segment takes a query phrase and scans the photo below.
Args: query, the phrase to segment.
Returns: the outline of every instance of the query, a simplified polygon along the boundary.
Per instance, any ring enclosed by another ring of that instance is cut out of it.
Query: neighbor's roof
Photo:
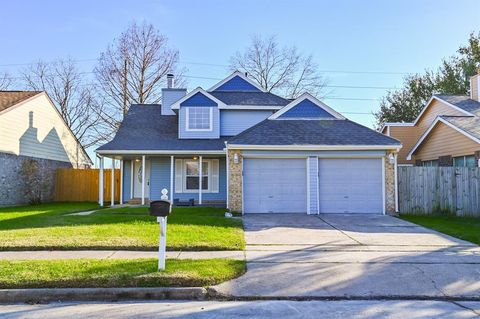
[[[468,96],[462,95],[434,95],[434,96],[463,110],[469,112],[478,116],[480,116],[480,102],[476,101],[472,99]]]
[[[144,105],[132,105],[131,106],[113,140],[97,149],[97,151],[126,150],[134,151],[137,150],[176,150],[180,151],[189,150],[200,150],[211,151],[222,150],[226,147],[224,141],[228,138],[222,137],[219,139],[178,139],[178,117],[175,115],[161,115],[161,106],[154,104]]]
[[[0,91],[0,112],[5,110],[31,97],[32,97],[42,92],[39,91]]]
[[[441,116],[441,118],[472,136],[478,139],[480,139],[480,118],[478,117],[464,116]]]
[[[284,106],[291,102],[291,101],[269,92],[243,91],[212,91],[207,93],[212,95],[219,100],[223,102],[227,105],[250,105],[273,106]]]
[[[399,141],[349,120],[335,120],[331,119],[315,120],[269,120],[267,119],[234,137],[228,140],[228,144],[249,145],[326,145],[330,146],[335,145],[383,145],[387,146],[402,145]]]

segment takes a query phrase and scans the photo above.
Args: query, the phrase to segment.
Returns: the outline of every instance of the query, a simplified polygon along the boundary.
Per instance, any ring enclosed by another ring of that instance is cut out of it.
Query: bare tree
[[[98,81],[104,97],[109,107],[103,115],[104,122],[111,132],[116,131],[123,116],[128,110],[130,104],[139,103],[159,103],[161,99],[161,88],[165,86],[167,73],[175,73],[178,84],[181,79],[182,70],[177,67],[179,56],[178,50],[169,47],[167,38],[163,35],[151,24],[144,23],[140,25],[133,23],[100,55],[99,63],[95,70]]]
[[[12,83],[12,79],[7,72],[2,72],[4,73],[0,73],[0,90],[5,90],[9,89],[9,88]]]
[[[317,96],[321,95],[325,85],[325,80],[318,71],[318,68],[311,55],[304,55],[298,52],[295,46],[286,47],[288,46],[280,47],[275,36],[266,37],[252,36],[251,43],[243,52],[237,52],[230,60],[230,69],[246,72],[249,76],[267,91],[277,93],[289,98],[294,98],[307,91],[312,94]]]
[[[96,144],[103,138],[97,132],[100,116],[102,112],[102,106],[95,97],[95,91],[93,86],[84,79],[83,74],[76,67],[72,60],[58,60],[51,63],[39,62],[30,66],[22,71],[22,77],[27,89],[47,92],[69,127],[83,146],[88,147]]]

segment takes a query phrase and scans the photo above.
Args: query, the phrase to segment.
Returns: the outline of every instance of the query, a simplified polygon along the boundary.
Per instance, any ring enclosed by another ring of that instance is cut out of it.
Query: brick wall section
[[[240,150],[228,150],[228,159],[229,179],[228,192],[227,196],[229,197],[229,209],[234,212],[242,212],[242,163],[243,159]],[[238,153],[238,163],[234,163],[234,155]]]
[[[384,158],[385,164],[385,188],[386,214],[392,215],[396,214],[395,207],[395,165],[390,163],[389,157],[390,153]]]
[[[70,163],[58,161],[16,155],[4,153],[0,153],[0,206],[6,206],[27,203],[24,194],[24,181],[20,173],[22,162],[27,159],[32,159],[37,161],[44,180],[43,181],[45,186],[41,193],[42,201],[48,202],[53,200],[55,183],[56,169],[59,168],[69,168],[73,167]]]

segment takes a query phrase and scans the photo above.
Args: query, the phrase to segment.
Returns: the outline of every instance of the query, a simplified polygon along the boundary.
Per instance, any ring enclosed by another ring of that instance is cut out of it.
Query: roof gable
[[[464,115],[469,116],[473,116],[473,114],[458,106],[447,101],[443,98],[442,97],[444,96],[439,96],[433,95],[430,99],[425,105],[413,123],[415,125],[417,125],[422,117],[429,107],[434,103],[431,102],[437,101],[441,102],[443,104],[448,106]],[[441,115],[443,114],[438,114]]]
[[[462,134],[468,138],[480,144],[480,139],[473,134],[469,131],[464,128],[457,125],[453,119],[457,117],[450,116],[442,117],[444,116],[438,116],[434,122],[430,126],[422,135],[417,142],[409,152],[407,156],[407,160],[411,160],[413,155],[420,147],[437,125],[438,123],[442,123],[454,130]]]
[[[305,99],[278,117],[279,118],[334,118],[334,116],[328,112],[318,105],[314,103],[308,99]]]
[[[304,147],[310,146],[316,149],[324,146],[335,147],[343,147],[347,146],[358,147],[363,147],[372,149],[376,147],[385,149],[390,148],[400,148],[401,145],[399,141],[351,121],[347,120],[338,120],[322,119],[312,120],[293,119],[291,120],[265,120],[235,136],[228,140],[229,146],[236,145],[259,145],[269,147],[277,146]]]
[[[229,76],[223,80],[214,85],[209,91],[231,91],[252,92],[265,92],[265,90],[259,85],[249,78],[244,74],[242,72],[236,71]]]
[[[271,116],[267,119],[273,120],[274,119],[289,119],[300,118],[323,119],[346,119],[343,116],[331,108],[308,93],[304,93],[299,97]]]
[[[182,98],[171,105],[172,110],[178,110],[182,106],[213,106],[224,107],[225,105],[224,103],[204,90],[200,86],[194,90],[190,92]]]
[[[1,112],[8,109],[13,106],[30,98],[40,93],[42,93],[38,91],[0,91],[0,112]]]
[[[202,92],[198,92],[193,95],[182,102],[181,101],[180,106],[218,106],[218,104],[212,99],[208,97],[204,94]]]
[[[250,83],[238,76],[236,76],[231,79],[214,90],[217,91],[252,91],[259,92],[260,90],[256,87]]]

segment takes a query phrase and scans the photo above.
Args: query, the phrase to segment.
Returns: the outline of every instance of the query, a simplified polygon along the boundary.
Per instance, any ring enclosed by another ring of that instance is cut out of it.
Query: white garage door
[[[382,194],[382,164],[381,159],[319,159],[319,205],[320,213],[383,213]]]
[[[307,207],[306,159],[247,159],[244,160],[243,174],[244,208],[244,213],[306,213]]]

